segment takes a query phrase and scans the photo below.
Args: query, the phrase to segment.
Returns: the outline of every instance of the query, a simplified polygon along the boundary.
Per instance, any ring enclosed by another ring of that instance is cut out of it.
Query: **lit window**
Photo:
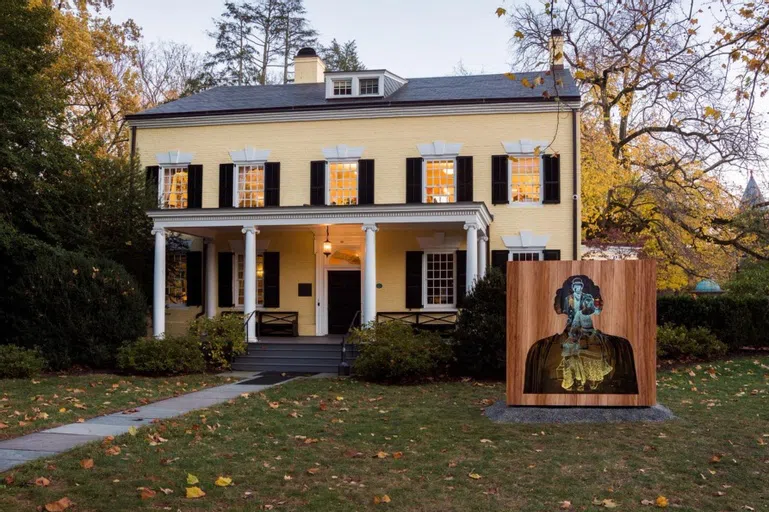
[[[188,171],[186,167],[164,167],[162,170],[162,208],[187,208],[188,204]]]
[[[333,205],[358,205],[358,166],[357,162],[335,162],[328,164],[329,185],[328,190],[328,204]]]
[[[455,257],[454,253],[425,253],[425,274],[426,278],[425,295],[425,303],[429,306],[441,305],[442,306],[453,306],[455,302],[455,273],[454,269],[455,261]]]
[[[360,95],[375,95],[379,94],[379,80],[375,78],[373,79],[363,79],[359,80]]]
[[[333,90],[334,96],[345,96],[352,95],[352,79],[345,79],[343,80],[333,80]]]
[[[264,302],[264,261],[263,254],[259,253],[257,256],[256,283],[256,306],[262,306]],[[241,307],[244,303],[244,290],[245,286],[244,275],[244,254],[237,254],[236,276],[237,286],[237,305]]]
[[[510,182],[510,203],[539,203],[541,196],[540,158],[536,157],[519,156],[509,158]]]
[[[540,261],[541,257],[540,256],[540,252],[515,252],[511,251],[509,259],[511,261]]]
[[[454,160],[428,160],[425,164],[425,203],[448,203],[455,202],[455,164]]]
[[[237,188],[235,192],[236,196],[236,203],[237,207],[245,208],[256,207],[264,207],[265,192],[264,169],[264,165],[261,164],[257,165],[242,165],[237,167]]]
[[[166,298],[167,304],[180,305],[186,304],[187,298],[187,257],[185,253],[168,253],[167,258]]]

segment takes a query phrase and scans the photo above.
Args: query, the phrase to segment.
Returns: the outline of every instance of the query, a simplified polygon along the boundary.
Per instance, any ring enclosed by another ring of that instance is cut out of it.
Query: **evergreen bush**
[[[672,359],[682,361],[693,359],[710,360],[724,356],[728,350],[727,345],[721,341],[705,327],[697,327],[690,329],[684,326],[676,326],[672,324],[666,324],[659,327],[657,333],[657,356],[662,359]]]
[[[189,335],[183,336],[167,336],[163,338],[145,337],[124,344],[119,350],[117,356],[117,365],[121,371],[132,374],[154,376],[175,375],[205,372],[206,363],[196,337]]]
[[[0,379],[5,378],[29,378],[37,375],[41,372],[45,365],[45,361],[37,351],[23,348],[15,345],[2,345],[0,348]]]
[[[192,322],[189,330],[190,334],[200,340],[200,345],[208,370],[213,371],[229,370],[235,357],[245,354],[247,350],[244,327],[244,318],[239,315],[222,315],[212,319],[201,317]]]

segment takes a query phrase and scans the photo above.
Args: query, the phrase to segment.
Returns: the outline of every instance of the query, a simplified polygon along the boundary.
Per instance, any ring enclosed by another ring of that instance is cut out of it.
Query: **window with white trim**
[[[542,261],[542,251],[518,251],[510,250],[508,258],[509,261]]]
[[[443,159],[439,160],[425,160],[424,167],[424,202],[429,203],[452,203],[456,201],[455,171],[456,167],[454,159]]]
[[[541,203],[542,180],[541,162],[541,158],[533,155],[511,155],[508,159],[508,171],[510,187],[509,194],[510,204],[537,204]]]
[[[171,252],[167,254],[166,296],[166,304],[173,305],[186,305],[187,299],[187,255],[183,252]]]
[[[363,79],[363,78],[359,80],[359,95],[379,95],[379,78],[369,78]]]
[[[244,278],[245,261],[244,254],[234,254],[236,261],[236,271],[234,277],[234,284],[236,301],[235,306],[242,306],[244,302],[245,279]],[[256,307],[264,306],[264,257],[263,253],[257,253],[256,270]]]
[[[358,161],[352,162],[329,162],[327,165],[328,187],[327,204],[332,205],[358,205]]]
[[[160,197],[161,207],[165,209],[188,208],[188,170],[187,166],[165,166],[160,169],[159,177],[160,183],[159,188],[162,192]]]
[[[352,79],[340,79],[338,80],[333,80],[333,92],[334,96],[352,96]]]
[[[239,165],[235,167],[235,173],[234,206],[242,208],[260,207],[264,207],[265,195],[265,168],[264,164],[250,164],[248,165]]]
[[[428,307],[453,307],[455,304],[456,290],[455,281],[455,252],[428,252],[424,254],[424,270],[425,282],[423,287],[424,293],[424,304]]]

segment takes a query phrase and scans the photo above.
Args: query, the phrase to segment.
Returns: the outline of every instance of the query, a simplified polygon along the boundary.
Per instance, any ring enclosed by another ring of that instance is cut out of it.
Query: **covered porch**
[[[294,343],[319,345],[338,344],[351,325],[396,319],[408,322],[445,322],[456,310],[459,295],[471,290],[477,278],[484,273],[488,259],[488,231],[492,218],[484,203],[277,207],[271,208],[165,209],[148,212],[154,223],[155,265],[153,296],[153,335],[162,337],[166,332],[166,254],[168,233],[179,233],[203,240],[199,274],[192,277],[200,282],[198,315],[243,314],[247,319],[245,331],[249,342]],[[409,274],[418,273],[422,281],[415,285]]]

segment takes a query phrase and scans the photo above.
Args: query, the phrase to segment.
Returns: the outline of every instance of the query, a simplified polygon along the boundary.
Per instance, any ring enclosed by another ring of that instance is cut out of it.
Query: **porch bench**
[[[405,312],[378,312],[376,318],[377,323],[392,321],[398,321],[410,325],[416,330],[433,331],[445,335],[449,334],[456,329],[458,315],[457,311]]]
[[[275,336],[298,337],[298,312],[283,312],[257,311],[255,315],[257,336]],[[231,310],[222,311],[221,315],[243,315],[242,311]]]

